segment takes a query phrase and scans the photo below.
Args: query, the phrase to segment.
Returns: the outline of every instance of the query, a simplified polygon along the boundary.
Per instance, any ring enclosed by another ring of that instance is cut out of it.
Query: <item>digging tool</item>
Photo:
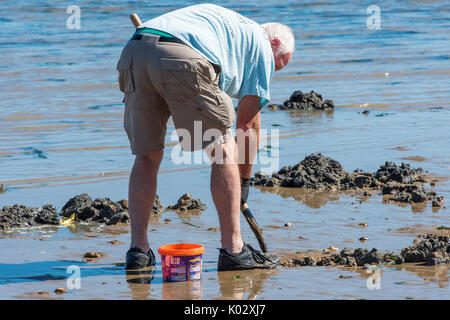
[[[241,207],[241,211],[246,219],[258,242],[261,249],[265,254],[268,250],[262,230],[257,223],[252,213],[249,208],[247,203],[244,203]]]
[[[241,207],[241,211],[246,219],[257,240],[262,251],[265,253],[268,251],[267,247],[262,230],[257,223],[250,209],[249,208],[247,203],[244,203]],[[136,28],[142,25],[142,21],[136,13],[134,13],[130,15],[130,19]]]

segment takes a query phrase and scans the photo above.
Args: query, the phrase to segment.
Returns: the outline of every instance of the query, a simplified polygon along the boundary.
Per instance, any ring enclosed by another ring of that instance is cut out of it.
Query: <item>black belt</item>
[[[185,44],[184,42],[179,39],[174,37],[174,38],[169,37],[159,36],[158,42],[172,42],[181,44]],[[135,33],[131,39],[132,40],[141,40],[142,36],[148,35],[152,35],[148,33],[147,34],[139,33]]]

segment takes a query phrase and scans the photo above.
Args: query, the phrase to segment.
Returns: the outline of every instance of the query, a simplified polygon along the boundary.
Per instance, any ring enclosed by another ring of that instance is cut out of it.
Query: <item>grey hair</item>
[[[261,25],[265,31],[268,36],[269,40],[276,38],[278,38],[281,42],[280,46],[276,54],[282,54],[293,53],[295,48],[295,42],[293,33],[292,29],[287,26],[280,23],[274,22],[270,22]]]

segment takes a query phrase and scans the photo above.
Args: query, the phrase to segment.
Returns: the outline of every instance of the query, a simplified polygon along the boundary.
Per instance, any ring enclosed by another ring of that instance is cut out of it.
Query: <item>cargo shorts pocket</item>
[[[135,88],[131,69],[132,63],[132,56],[124,52],[120,58],[117,64],[117,69],[119,72],[118,80],[119,84],[119,87],[122,92],[126,94],[129,93],[134,92]]]
[[[198,75],[197,65],[195,60],[182,59],[168,58],[161,58],[160,61],[161,68],[163,72],[163,85],[166,90],[171,94],[190,95],[194,90],[194,93],[198,93],[200,89]]]
[[[228,128],[229,127],[233,125],[236,116],[232,100],[225,92],[222,91],[217,94],[220,102],[219,105],[219,118],[224,126]]]

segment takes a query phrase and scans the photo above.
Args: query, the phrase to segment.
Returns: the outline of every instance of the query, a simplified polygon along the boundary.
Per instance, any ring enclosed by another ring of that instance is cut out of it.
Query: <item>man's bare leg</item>
[[[148,252],[149,248],[147,234],[147,230],[150,212],[151,212],[156,192],[157,182],[157,172],[164,152],[161,150],[144,156],[136,156],[133,168],[131,172],[129,184],[129,211],[131,223],[131,243],[130,248],[134,247],[138,247]]]
[[[229,141],[221,145],[221,150],[226,161],[222,163],[213,163],[211,174],[211,193],[218,213],[221,232],[221,236],[222,248],[227,249],[233,253],[237,253],[241,252],[243,245],[240,228],[240,180],[239,171],[237,163],[237,149],[235,139],[230,139]]]

